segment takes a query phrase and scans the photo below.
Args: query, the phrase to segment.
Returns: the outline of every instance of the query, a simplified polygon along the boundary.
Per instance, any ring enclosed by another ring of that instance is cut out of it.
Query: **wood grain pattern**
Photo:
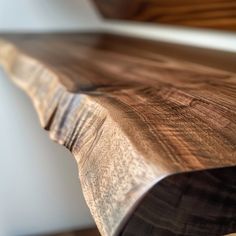
[[[137,228],[137,224],[149,230],[154,228],[152,221],[147,222],[143,219],[143,224],[139,224],[140,220],[136,215],[143,215],[146,220],[151,216],[143,213],[147,207],[153,207],[153,212],[147,210],[152,215],[157,229],[153,230],[153,235],[162,230],[161,235],[215,235],[236,232],[235,172],[222,169],[219,173],[186,174],[191,171],[219,168],[236,165],[236,76],[234,72],[220,70],[160,55],[158,43],[113,35],[112,34],[82,34],[3,35],[0,44],[0,63],[13,80],[29,94],[39,115],[41,124],[49,133],[51,138],[71,150],[77,161],[82,188],[88,205],[102,235],[115,235],[123,232],[126,235],[137,235],[143,231]],[[200,204],[203,200],[204,211],[199,211],[195,218],[187,218],[192,206]],[[161,198],[174,202],[175,207],[179,205],[175,214],[169,210],[173,205],[158,205]],[[223,180],[225,171],[232,181],[227,184]],[[170,224],[163,224],[162,213],[163,209],[168,209],[163,216]],[[227,224],[222,225],[218,219],[228,219]],[[182,214],[182,207],[188,206],[188,212]],[[142,200],[145,195],[148,199],[148,205]],[[157,192],[160,199],[151,196]],[[221,201],[221,205],[217,207],[216,201]],[[207,225],[203,228],[203,219]],[[224,191],[219,193],[221,186]],[[223,178],[221,182],[216,179]],[[162,211],[157,210],[162,206]],[[214,210],[209,211],[208,207]]]
[[[96,5],[104,17],[111,19],[133,20],[134,21],[148,22],[165,24],[178,25],[192,27],[211,28],[225,30],[236,30],[236,2],[232,0],[161,0],[93,0]]]
[[[97,229],[95,228],[90,228],[88,229],[77,230],[73,231],[65,232],[56,233],[36,235],[34,236],[100,236],[100,235]],[[32,234],[31,236],[33,236]]]
[[[176,235],[221,236],[225,234],[227,228],[227,232],[235,232],[236,222],[236,193],[235,189],[236,185],[236,180],[235,175],[236,167],[228,167],[228,168],[200,171],[174,175],[167,178],[162,181],[148,193],[139,205],[123,230],[122,235],[154,235],[158,236],[163,235]]]

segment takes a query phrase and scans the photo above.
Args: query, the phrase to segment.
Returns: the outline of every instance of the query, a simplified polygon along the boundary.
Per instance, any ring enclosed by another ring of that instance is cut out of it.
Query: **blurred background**
[[[27,235],[42,235],[64,231],[96,227],[83,197],[78,179],[78,173],[75,161],[72,156],[66,149],[50,140],[46,132],[40,127],[37,115],[33,108],[29,98],[8,79],[2,70],[0,70],[0,147],[0,236]],[[99,31],[103,30],[181,44],[197,46],[231,52],[236,52],[236,33],[213,30],[194,29],[159,25],[145,25],[141,23],[125,23],[121,21],[114,22],[105,20],[101,17],[91,1],[85,0],[19,0],[15,1],[5,0],[0,0],[0,32],[29,32],[82,31]]]

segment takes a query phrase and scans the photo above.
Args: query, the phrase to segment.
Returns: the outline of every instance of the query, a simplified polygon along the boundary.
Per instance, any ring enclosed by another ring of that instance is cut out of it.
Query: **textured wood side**
[[[104,17],[111,19],[117,19],[138,21],[185,26],[192,27],[197,27],[218,29],[225,30],[236,30],[236,2],[232,0],[128,0],[93,0],[96,5]]]
[[[97,229],[96,228],[93,228],[89,229],[85,229],[73,231],[67,232],[63,232],[50,234],[40,235],[41,236],[100,236],[100,235]]]
[[[71,150],[77,160],[82,187],[87,202],[102,235],[113,235],[120,232],[136,207],[142,206],[141,199],[153,186],[155,191],[161,179],[173,174],[219,167],[235,166],[236,162],[235,150],[236,144],[236,77],[234,73],[222,71],[203,66],[169,58],[158,54],[158,45],[148,41],[102,34],[58,34],[54,35],[41,35],[3,36],[4,40],[0,42],[0,62],[13,80],[29,94],[39,115],[42,126],[48,130],[51,138]],[[209,235],[220,227],[223,233],[231,233],[235,223],[230,221],[232,228],[225,227],[220,224],[205,229],[205,235]],[[225,211],[222,207],[221,216],[235,219],[235,211]],[[218,188],[205,190],[209,185],[202,184],[201,188],[212,195],[218,194]],[[173,216],[167,230],[175,233],[174,223],[178,215]],[[176,190],[183,180],[176,177]],[[203,198],[210,202],[215,200],[206,194]],[[193,228],[200,227],[199,221],[195,221]],[[178,200],[173,193],[173,200]],[[236,205],[230,205],[234,210]],[[194,230],[191,235],[197,235]],[[160,219],[156,216],[157,224]]]
[[[162,236],[183,235],[214,236],[222,236],[227,232],[235,232],[236,226],[236,180],[235,175],[236,167],[228,167],[228,168],[208,170],[174,175],[167,178],[162,181],[148,193],[137,208],[124,229],[121,235],[151,235]]]

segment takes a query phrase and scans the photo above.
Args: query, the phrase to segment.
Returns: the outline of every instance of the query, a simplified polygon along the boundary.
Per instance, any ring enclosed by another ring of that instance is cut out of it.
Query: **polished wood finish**
[[[236,165],[236,75],[232,71],[225,71],[193,63],[199,61],[204,62],[197,53],[191,57],[191,62],[176,59],[160,54],[160,47],[157,42],[106,34],[82,34],[3,35],[0,44],[0,63],[13,80],[29,94],[39,115],[41,125],[48,131],[52,139],[68,148],[77,160],[82,188],[88,205],[102,235],[114,235],[119,233],[127,235],[139,235],[142,231],[137,225],[143,228],[145,232],[151,229],[156,233],[162,230],[162,235],[214,235],[231,233],[236,231],[235,219],[236,215],[235,182],[235,172],[224,168],[216,173],[205,174],[204,170]],[[223,70],[225,56],[215,52]],[[195,211],[193,206],[201,206],[201,210]],[[225,224],[220,223],[219,219],[229,220]],[[202,170],[203,174],[191,173],[187,173]],[[202,227],[203,221],[207,223],[207,227]],[[193,212],[193,218],[186,217]],[[168,201],[167,205],[161,198]],[[163,216],[158,209],[162,209]]]
[[[192,27],[211,28],[225,30],[236,30],[236,2],[232,0],[127,0],[93,0],[101,13],[105,18],[112,19],[116,19],[136,21],[185,26]]]

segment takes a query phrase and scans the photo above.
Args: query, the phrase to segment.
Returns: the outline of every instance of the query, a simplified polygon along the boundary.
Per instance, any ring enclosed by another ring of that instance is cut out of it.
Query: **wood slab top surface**
[[[167,235],[216,235],[236,232],[236,183],[235,179],[236,151],[236,76],[231,54],[217,53],[208,54],[195,49],[195,55],[189,56],[189,48],[183,48],[183,55],[170,56],[179,50],[177,46],[170,46],[168,51],[161,53],[164,47],[168,50],[168,44],[108,34],[90,33],[48,34],[1,35],[0,44],[0,63],[15,83],[25,90],[30,97],[38,113],[42,127],[48,130],[51,138],[69,149],[73,154],[78,164],[80,180],[86,201],[102,235],[138,235],[137,230],[145,235]],[[199,209],[192,209],[195,204],[199,204]],[[220,167],[219,171],[211,170]]]

